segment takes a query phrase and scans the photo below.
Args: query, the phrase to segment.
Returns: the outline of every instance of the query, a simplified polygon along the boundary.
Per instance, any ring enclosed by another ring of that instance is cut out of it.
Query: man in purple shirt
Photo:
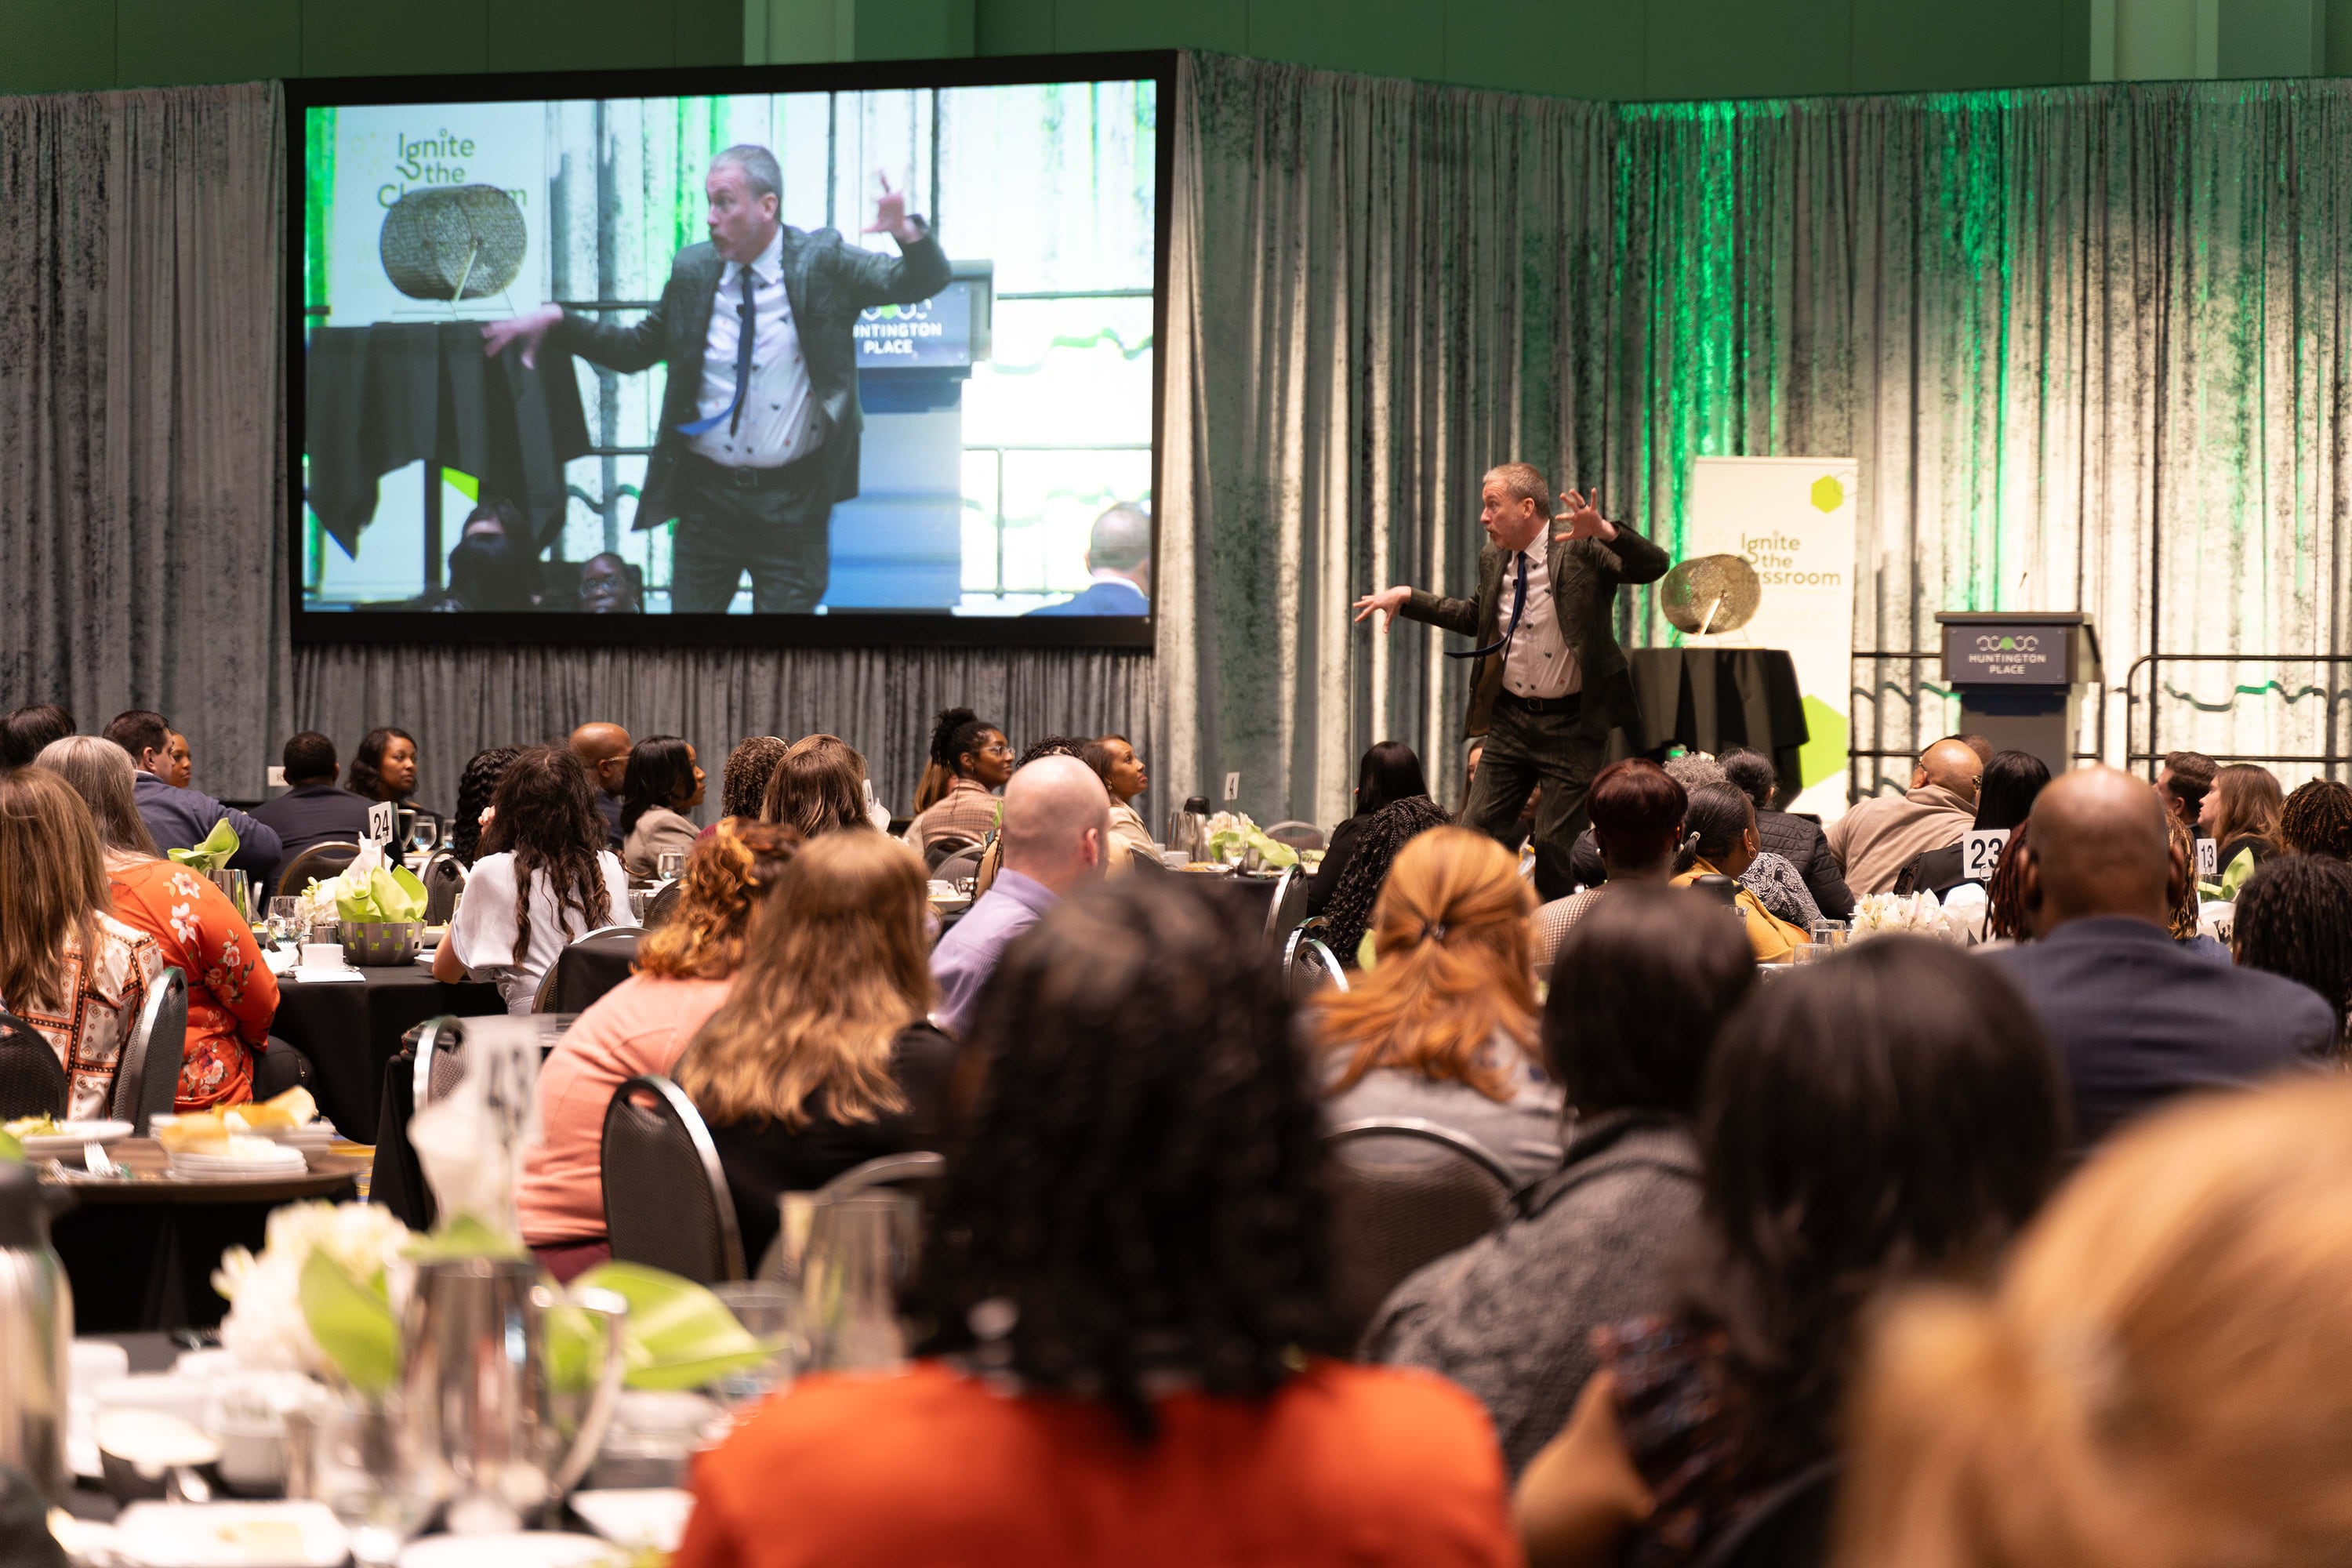
[[[940,997],[930,1021],[952,1037],[965,1036],[972,1006],[1004,948],[1066,893],[1103,870],[1108,826],[1108,795],[1098,774],[1075,757],[1050,755],[1016,771],[1004,790],[1001,832],[1003,863],[992,885],[936,946],[930,964]]]

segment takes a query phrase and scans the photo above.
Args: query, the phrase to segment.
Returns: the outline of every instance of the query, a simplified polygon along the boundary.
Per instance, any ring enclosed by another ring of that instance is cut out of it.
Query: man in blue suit
[[[1148,512],[1136,504],[1119,503],[1104,511],[1094,523],[1086,560],[1092,580],[1087,588],[1067,600],[1027,612],[1031,616],[1143,616],[1149,613],[1152,544],[1151,521]]]

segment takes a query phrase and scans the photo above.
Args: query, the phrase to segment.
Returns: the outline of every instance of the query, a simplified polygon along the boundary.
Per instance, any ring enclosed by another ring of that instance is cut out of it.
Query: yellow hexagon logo
[[[1844,494],[1841,482],[1833,476],[1823,476],[1815,481],[1811,488],[1811,498],[1813,505],[1824,513],[1832,512],[1843,504]]]

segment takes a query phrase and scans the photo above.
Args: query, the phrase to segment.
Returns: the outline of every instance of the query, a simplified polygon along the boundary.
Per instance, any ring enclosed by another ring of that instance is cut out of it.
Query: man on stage
[[[1549,901],[1573,890],[1569,852],[1585,820],[1584,796],[1603,759],[1611,728],[1640,728],[1627,662],[1610,625],[1617,586],[1657,581],[1670,568],[1667,554],[1626,526],[1604,520],[1593,500],[1570,490],[1559,497],[1565,510],[1552,516],[1546,477],[1529,464],[1506,463],[1483,479],[1481,522],[1489,542],[1480,552],[1475,599],[1442,597],[1402,584],[1358,599],[1358,621],[1379,610],[1383,631],[1398,615],[1475,637],[1479,646],[1447,657],[1475,658],[1465,733],[1485,741],[1464,821],[1509,845],[1524,803],[1538,783],[1543,790],[1534,826],[1537,889]],[[1545,551],[1533,548],[1549,522],[1559,526]]]
[[[858,493],[861,418],[853,326],[866,308],[928,300],[950,281],[950,265],[927,225],[885,181],[869,233],[889,232],[903,252],[897,259],[846,244],[832,228],[807,234],[779,223],[781,171],[771,151],[741,144],[717,154],[706,178],[708,241],[679,251],[659,304],[635,326],[620,327],[548,307],[484,327],[486,354],[520,341],[528,364],[543,339],[607,369],[631,373],[667,360],[669,369],[656,446],[649,459],[634,527],[643,531],[677,518],[670,608],[677,613],[725,613],[749,569],[755,613],[809,613],[820,603],[829,581],[829,519],[834,504]]]

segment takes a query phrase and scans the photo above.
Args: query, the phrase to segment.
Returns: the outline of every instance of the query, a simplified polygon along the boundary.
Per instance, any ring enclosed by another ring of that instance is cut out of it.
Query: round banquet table
[[[152,1139],[130,1139],[108,1147],[110,1157],[133,1173],[132,1179],[58,1178],[43,1163],[44,1183],[74,1205],[53,1220],[53,1240],[72,1284],[77,1331],[92,1332],[205,1326],[218,1322],[227,1305],[211,1289],[210,1277],[226,1247],[240,1245],[259,1250],[269,1211],[286,1203],[309,1199],[342,1200],[357,1196],[357,1180],[370,1166],[363,1154],[324,1152],[308,1154],[309,1169],[299,1174],[256,1180],[194,1180],[169,1175],[167,1155]]]
[[[314,1093],[321,1113],[347,1138],[372,1142],[377,1134],[383,1073],[407,1030],[437,1016],[481,1016],[503,1014],[507,1008],[496,984],[469,981],[452,985],[435,981],[426,967],[413,963],[360,969],[361,982],[305,983],[281,976],[279,1004],[270,1032],[297,1047],[309,1058],[315,1071]]]

